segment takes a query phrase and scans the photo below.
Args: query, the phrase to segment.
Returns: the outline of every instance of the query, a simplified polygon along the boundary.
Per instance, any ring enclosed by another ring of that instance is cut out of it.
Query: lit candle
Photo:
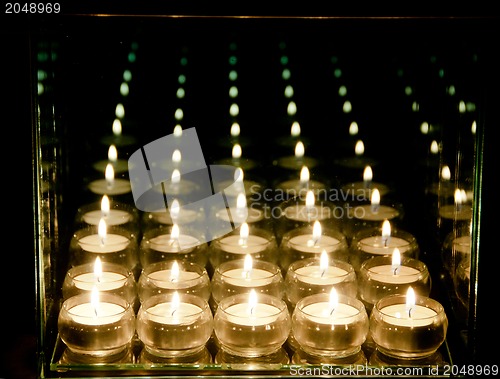
[[[370,327],[371,335],[379,351],[387,356],[399,358],[423,358],[434,354],[445,339],[448,325],[448,321],[442,305],[435,300],[424,296],[416,296],[413,288],[409,287],[405,296],[400,294],[386,296],[377,302],[370,315]]]
[[[370,310],[381,298],[391,294],[404,294],[410,286],[421,295],[425,296],[429,295],[431,287],[431,278],[427,267],[423,262],[407,257],[402,258],[399,249],[395,248],[391,256],[375,256],[363,262],[360,269],[358,277],[359,297]]]
[[[222,180],[220,181],[214,180],[214,186],[217,191],[223,191],[225,196],[230,198],[237,197],[243,194],[248,197],[252,195],[261,191],[263,184],[256,181],[245,178],[244,172],[241,167],[237,167],[234,172],[234,176],[233,180]]]
[[[454,192],[454,204],[442,205],[439,209],[439,216],[444,219],[450,220],[461,221],[468,221],[472,219],[472,207],[468,199],[467,193],[464,189],[456,188]]]
[[[98,233],[84,236],[78,239],[78,243],[83,250],[93,253],[112,253],[126,249],[130,242],[130,239],[123,235],[110,233],[107,232],[107,226],[105,218],[100,218],[98,225]]]
[[[129,303],[133,305],[136,297],[136,283],[132,272],[122,265],[115,264],[101,261],[100,257],[97,257],[94,263],[85,264],[73,267],[69,269],[65,276],[62,289],[64,299],[83,293],[91,291],[94,287],[99,291],[103,292],[114,293],[126,299]]]
[[[101,179],[95,180],[89,183],[88,187],[90,191],[96,194],[101,195],[106,194],[110,196],[127,194],[131,192],[131,186],[129,180],[119,178],[115,178],[115,174],[113,165],[111,163],[107,163],[105,171],[105,178]]]
[[[203,212],[197,212],[196,210],[185,207],[181,207],[180,202],[174,198],[170,204],[168,209],[162,208],[149,212],[145,212],[143,218],[144,224],[144,230],[156,227],[159,225],[173,225],[174,223],[180,225],[185,225],[196,222],[203,216]]]
[[[175,222],[171,227],[161,227],[152,228],[144,232],[141,242],[139,251],[139,255],[142,267],[146,267],[153,263],[169,260],[182,260],[197,263],[204,268],[208,260],[207,253],[208,245],[200,239],[192,235],[181,233],[180,228]]]
[[[363,180],[350,183],[342,187],[342,191],[344,192],[343,197],[351,199],[357,201],[361,201],[366,199],[370,199],[372,191],[376,188],[382,196],[389,192],[389,187],[385,184],[373,181],[373,170],[370,165],[366,165],[363,172]]]
[[[304,203],[297,203],[293,205],[287,206],[284,210],[284,214],[285,218],[292,221],[301,222],[312,222],[316,220],[321,221],[332,217],[333,213],[332,209],[321,204],[317,206],[314,191],[310,190],[307,190]]]
[[[249,253],[253,259],[274,262],[277,260],[276,253],[277,247],[275,239],[272,233],[262,229],[253,227],[250,234],[250,228],[248,223],[244,222],[239,228],[232,233],[221,238],[212,241],[209,248],[210,252],[210,261],[214,269],[224,262],[242,258]]]
[[[137,217],[134,213],[134,209],[124,204],[113,202],[113,207],[111,207],[111,203],[109,198],[105,193],[101,200],[99,209],[94,209],[98,205],[95,203],[79,208],[77,219],[81,219],[85,223],[89,225],[98,225],[102,217],[108,226],[119,225],[124,225],[136,220]]]
[[[256,290],[247,293],[226,297],[220,302],[214,317],[214,328],[215,334],[223,350],[237,356],[250,357],[258,357],[272,354],[281,349],[289,334],[291,326],[290,314],[284,301],[273,296],[261,294],[257,295]]]
[[[143,302],[150,297],[158,294],[176,292],[191,294],[199,296],[208,301],[211,293],[210,284],[210,279],[205,268],[193,262],[186,262],[174,260],[169,260],[150,264],[143,269],[138,280],[138,293],[140,301]]]
[[[344,261],[348,261],[348,250],[346,238],[341,232],[330,229],[324,231],[320,222],[317,220],[313,222],[312,231],[310,226],[295,229],[286,233],[283,237],[281,244],[282,253],[280,255],[280,264],[285,273],[290,264],[296,261],[308,258],[319,258],[322,253],[326,252],[331,259],[339,259]]]
[[[108,153],[108,159],[96,162],[93,166],[95,170],[101,172],[105,172],[108,164],[111,164],[113,168],[115,174],[119,174],[124,173],[128,171],[128,161],[126,160],[118,159],[118,152],[116,146],[113,144],[109,146]]]
[[[254,207],[247,207],[247,198],[244,193],[239,193],[236,198],[236,206],[231,206],[227,208],[220,210],[216,213],[216,217],[226,222],[232,222],[239,225],[245,222],[249,224],[258,222],[264,219],[264,212],[261,210]]]
[[[144,344],[144,348],[152,355],[166,358],[173,357],[195,355],[203,350],[213,331],[213,316],[207,302],[202,298],[198,296],[174,292],[169,294],[162,294],[150,297],[142,303],[137,315],[137,333],[139,338]]]
[[[326,189],[326,185],[319,181],[315,180],[311,180],[309,168],[306,166],[302,166],[299,177],[298,179],[294,178],[284,181],[280,183],[276,186],[276,189],[284,192],[290,198],[307,195],[307,191],[311,191],[314,193],[318,194]]]
[[[318,161],[311,157],[305,157],[305,147],[303,142],[299,140],[295,143],[294,152],[294,156],[287,156],[279,158],[277,161],[273,162],[273,164],[286,169],[293,170],[300,170],[303,166],[307,166],[309,168],[317,167]]]
[[[286,297],[289,304],[293,309],[299,300],[307,296],[319,293],[330,292],[331,288],[335,287],[339,293],[349,296],[356,297],[357,293],[357,288],[356,275],[352,266],[347,262],[336,260],[330,260],[326,251],[322,251],[319,261],[317,258],[309,258],[293,262],[288,268],[285,279],[285,283]]]
[[[135,317],[131,305],[122,297],[112,294],[101,294],[95,287],[91,292],[71,297],[63,302],[58,318],[58,329],[61,339],[70,351],[81,356],[100,357],[115,356],[126,350],[133,337],[135,330]]]
[[[292,315],[292,331],[293,337],[303,351],[312,355],[319,356],[344,358],[358,353],[361,349],[361,345],[365,342],[369,329],[369,320],[363,304],[355,298],[343,295],[338,295],[334,287],[329,293],[317,294],[305,297],[298,302]]]
[[[284,286],[283,279],[280,268],[273,263],[259,260],[254,260],[251,255],[247,254],[243,260],[233,260],[222,263],[215,270],[212,280],[212,297],[216,305],[225,297],[241,293],[246,293],[252,290],[282,298],[284,294]]]

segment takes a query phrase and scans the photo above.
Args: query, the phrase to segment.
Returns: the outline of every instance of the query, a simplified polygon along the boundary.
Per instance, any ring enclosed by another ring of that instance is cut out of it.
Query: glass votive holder
[[[98,263],[89,263],[71,267],[67,272],[64,279],[62,289],[63,300],[78,295],[91,292],[94,287],[101,293],[108,293],[120,296],[129,302],[134,309],[136,304],[137,294],[136,282],[132,271],[122,265],[106,262],[100,262],[100,268],[96,267]]]
[[[265,201],[257,200],[253,200],[245,197],[243,194],[235,198],[226,198],[227,206],[217,207],[212,210],[213,215],[210,219],[219,224],[213,229],[218,230],[224,230],[224,225],[232,223],[236,226],[246,223],[253,227],[268,230],[273,230],[273,221],[268,212],[269,207]]]
[[[425,263],[419,260],[403,256],[399,264],[394,266],[392,256],[375,256],[364,261],[361,266],[358,275],[358,297],[365,305],[367,311],[371,311],[374,305],[381,299],[386,296],[394,294],[406,294],[410,285],[418,295],[425,296],[429,295],[431,288],[431,277],[428,268]]]
[[[146,267],[153,263],[169,260],[186,261],[195,263],[205,268],[208,261],[208,245],[201,236],[199,237],[195,234],[188,231],[184,232],[176,228],[175,224],[171,226],[162,226],[144,232],[139,248],[139,257],[142,267]]]
[[[418,259],[420,249],[417,241],[414,235],[402,229],[390,229],[386,234],[384,227],[380,228],[373,228],[360,231],[354,235],[350,245],[351,254],[350,255],[350,262],[353,266],[356,272],[358,273],[362,263],[368,259],[377,256],[390,256],[394,251],[397,248],[402,256]]]
[[[93,291],[68,298],[62,304],[58,317],[58,329],[61,340],[72,353],[79,356],[81,361],[92,361],[98,358],[102,359],[106,358],[113,359],[123,354],[128,349],[135,332],[135,314],[129,302],[121,296],[109,293],[101,293]]]
[[[138,280],[137,291],[141,304],[150,297],[165,293],[171,293],[175,292],[195,295],[203,298],[204,300],[209,301],[211,294],[211,285],[209,276],[205,268],[195,263],[186,261],[169,260],[153,263],[143,268]]]
[[[170,209],[160,208],[154,211],[143,212],[141,222],[142,232],[147,232],[150,230],[160,227],[172,227],[175,222],[181,227],[193,225],[203,222],[205,215],[204,211],[199,211],[186,207],[179,206],[176,210],[176,213],[173,220]]]
[[[414,299],[414,304],[409,304],[408,295],[397,294],[384,297],[375,304],[370,315],[370,333],[377,350],[387,356],[403,359],[421,359],[433,355],[439,348],[445,340],[448,326],[448,320],[442,305],[432,298],[416,295]]]
[[[148,298],[141,304],[137,316],[137,334],[140,340],[144,345],[144,350],[150,355],[149,360],[154,360],[151,356],[161,359],[183,358],[184,362],[200,360],[200,353],[204,351],[206,344],[213,332],[213,315],[207,302],[202,298],[195,295],[174,292],[156,295]]]
[[[357,281],[356,274],[352,266],[347,262],[334,259],[328,260],[328,256],[325,264],[321,258],[314,257],[293,262],[288,268],[285,278],[285,288],[286,300],[291,310],[293,310],[298,302],[302,299],[313,294],[330,293],[332,288],[336,289],[337,293],[356,298],[357,292]]]
[[[283,237],[280,245],[279,264],[285,276],[289,267],[293,262],[309,258],[319,258],[323,252],[326,252],[330,260],[333,259],[349,262],[349,250],[346,237],[337,229],[325,229],[316,223],[313,225],[309,225],[294,229],[286,233]]]
[[[77,229],[91,225],[98,226],[102,217],[105,221],[107,226],[119,226],[124,229],[128,230],[133,234],[138,236],[141,230],[139,213],[137,209],[129,204],[109,200],[108,198],[98,201],[80,206],[77,210],[75,218],[75,225]]]
[[[310,355],[327,359],[348,357],[358,354],[369,332],[369,319],[364,306],[359,300],[353,297],[337,294],[333,302],[331,293],[322,293],[305,297],[298,302],[292,314],[292,333],[301,350]]]
[[[255,290],[257,294],[266,294],[282,299],[284,296],[284,280],[279,266],[271,262],[251,259],[251,264],[248,264],[248,259],[239,259],[224,262],[217,267],[212,277],[212,296],[211,298],[213,311],[215,312],[220,302],[225,298],[232,295],[249,293],[251,290]]]
[[[245,228],[239,227],[232,232],[212,241],[209,247],[209,258],[210,264],[214,271],[223,263],[233,260],[241,260],[247,255],[251,256],[253,260],[260,261],[266,261],[276,263],[278,259],[278,248],[274,234],[270,231],[247,224],[248,226],[247,233],[244,232]]]
[[[129,230],[125,229],[120,226],[108,226],[104,237],[99,231],[99,226],[91,225],[77,230],[72,237],[69,248],[70,254],[70,266],[76,266],[88,263],[94,263],[98,257],[103,263],[105,262],[122,265],[133,272],[136,278],[140,270],[138,256],[138,245],[137,236]]]
[[[250,358],[269,356],[280,351],[290,332],[291,326],[291,318],[285,301],[274,296],[251,292],[243,294],[239,294],[224,298],[219,304],[214,317],[214,331],[220,345],[220,352],[225,352],[229,355]]]

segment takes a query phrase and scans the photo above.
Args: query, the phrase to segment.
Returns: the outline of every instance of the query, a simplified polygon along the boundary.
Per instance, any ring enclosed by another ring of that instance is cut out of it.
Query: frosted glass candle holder
[[[323,356],[327,358],[342,358],[355,355],[361,351],[361,346],[365,341],[369,331],[369,320],[364,305],[355,298],[343,295],[338,295],[338,302],[332,306],[329,293],[323,293],[305,297],[298,302],[292,314],[292,332],[295,340],[303,351],[314,356]]]
[[[222,350],[231,355],[252,358],[266,356],[274,354],[280,350],[288,337],[291,326],[291,318],[285,302],[281,299],[270,295],[258,294],[255,302],[251,302],[251,294],[239,294],[224,298],[220,303],[214,317],[214,331]]]
[[[200,352],[202,352],[213,331],[213,316],[208,304],[203,298],[194,295],[169,293],[152,296],[142,303],[137,316],[137,335],[144,345],[144,349],[153,356],[165,358],[186,357],[192,356],[196,360]]]
[[[338,293],[355,298],[357,294],[357,278],[353,268],[348,262],[337,260],[330,260],[327,267],[323,268],[319,258],[308,258],[292,263],[288,269],[285,278],[285,283],[286,299],[291,309],[295,308],[296,305],[301,299],[314,294],[325,293],[330,293],[331,289],[335,288]]]
[[[436,352],[445,340],[448,326],[448,320],[443,307],[439,302],[428,297],[416,295],[414,305],[407,307],[407,295],[396,294],[387,296],[377,302],[370,315],[370,334],[378,350],[389,357],[408,359],[420,359],[431,356]]]
[[[58,316],[58,330],[61,339],[69,350],[74,354],[91,359],[117,356],[127,349],[135,333],[135,316],[131,305],[122,297],[114,294],[100,293],[97,303],[92,297],[93,293],[86,293],[68,298],[63,303]]]

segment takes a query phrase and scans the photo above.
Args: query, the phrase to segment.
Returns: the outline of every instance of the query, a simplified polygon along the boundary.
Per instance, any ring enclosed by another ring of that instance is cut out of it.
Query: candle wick
[[[395,267],[394,270],[393,275],[397,275],[398,274],[397,270],[398,272],[398,267]]]
[[[323,277],[326,271],[327,270],[323,270],[321,273],[321,277]]]
[[[171,314],[171,316],[174,316],[175,312],[176,314],[177,309],[174,309]]]
[[[94,306],[95,317],[98,317],[97,307]]]
[[[408,310],[408,317],[411,318],[411,313],[412,309],[411,306]]]
[[[330,315],[331,316],[332,316],[335,310],[335,308],[334,306],[331,310]]]

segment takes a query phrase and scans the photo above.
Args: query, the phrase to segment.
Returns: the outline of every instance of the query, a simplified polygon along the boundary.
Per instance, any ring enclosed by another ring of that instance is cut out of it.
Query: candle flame
[[[174,261],[171,268],[170,277],[170,281],[172,282],[176,282],[179,280],[180,274],[180,269],[179,265],[177,261]]]
[[[323,250],[320,256],[320,266],[321,276],[325,275],[324,274],[328,269],[329,263],[329,259],[328,255],[325,250]]]
[[[451,172],[449,167],[450,166],[444,165],[441,170],[441,178],[444,180],[450,180],[451,178]]]
[[[175,163],[180,163],[182,158],[180,150],[177,149],[173,151],[172,157],[172,161]]]
[[[466,203],[467,201],[467,194],[465,190],[461,188],[460,193],[462,203]]]
[[[244,173],[242,169],[238,167],[239,168],[236,168],[234,175],[234,181],[240,183],[242,183],[244,179]]]
[[[393,273],[394,275],[398,275],[400,270],[401,264],[401,254],[399,249],[397,248],[395,248],[392,255],[392,267]]]
[[[102,277],[102,263],[100,257],[97,257],[94,264],[94,276],[99,283]]]
[[[336,290],[333,286],[330,292],[329,302],[330,310],[331,310],[330,313],[331,315],[338,306],[338,295]]]
[[[110,189],[113,187],[114,181],[114,169],[112,164],[110,163],[109,162],[106,166],[105,171],[105,177],[107,184],[107,188]]]
[[[232,157],[233,159],[237,159],[241,158],[242,154],[242,149],[240,145],[239,144],[235,144],[232,149]]]
[[[117,149],[115,145],[110,145],[109,149],[108,150],[108,160],[111,162],[116,162],[117,160],[118,154]]]
[[[103,195],[101,202],[101,214],[103,218],[107,217],[109,215],[110,211],[110,201],[108,196],[107,195]]]
[[[291,135],[292,137],[296,137],[300,136],[301,132],[301,128],[299,123],[296,121],[292,123],[291,130]]]
[[[172,220],[176,220],[178,218],[180,211],[180,204],[178,200],[176,199],[174,199],[170,207],[170,213]]]
[[[363,174],[363,180],[364,182],[368,182],[372,181],[373,177],[373,172],[371,166],[369,166],[369,165],[365,167]]]
[[[107,227],[106,222],[104,218],[100,218],[100,220],[98,226],[98,234],[101,240],[101,244],[104,246],[107,235]]]
[[[309,182],[310,178],[310,174],[309,169],[305,166],[303,166],[300,172],[300,180],[301,184],[305,184]]]
[[[240,238],[238,242],[240,246],[244,246],[247,244],[247,240],[249,235],[249,227],[247,223],[245,222],[241,224],[240,231]]]
[[[240,135],[240,125],[236,122],[234,122],[231,126],[230,132],[231,136],[236,137]]]
[[[243,193],[239,193],[236,200],[236,208],[239,210],[243,210],[247,208],[247,201],[246,197]]]
[[[179,226],[175,223],[174,223],[171,230],[170,239],[173,242],[178,240],[180,236],[180,231]]]
[[[119,119],[115,119],[113,122],[112,127],[112,131],[115,136],[120,136],[122,133],[122,125],[120,120]]]
[[[256,291],[254,290],[256,289],[251,289],[251,291],[249,293],[248,307],[248,311],[250,315],[253,315],[254,309],[257,304],[258,300]]]
[[[358,157],[359,156],[363,155],[365,150],[363,141],[362,140],[358,140],[356,143],[355,148],[355,153]]]
[[[170,306],[171,316],[174,316],[179,308],[180,304],[180,297],[178,292],[174,290]]]
[[[436,140],[434,140],[431,142],[430,151],[433,154],[437,154],[439,151],[439,146]]]
[[[178,124],[174,127],[173,132],[174,136],[177,137],[181,137],[183,132],[182,126],[179,124]]]
[[[301,158],[303,157],[305,153],[305,149],[304,145],[302,141],[298,141],[296,144],[295,149],[295,157],[297,158]]]
[[[290,101],[288,104],[287,109],[287,114],[291,116],[295,115],[297,112],[297,106],[295,102],[294,101]]]
[[[320,222],[317,220],[316,220],[313,225],[312,240],[308,241],[308,245],[313,246],[314,246],[318,243],[321,238],[322,232],[322,228]]]
[[[382,238],[384,242],[384,245],[387,246],[389,239],[391,235],[391,226],[389,220],[388,221],[387,219],[383,221],[382,228]]]
[[[118,103],[116,106],[115,111],[115,116],[120,119],[124,117],[125,113],[124,107],[122,103]]]
[[[454,200],[456,205],[461,205],[463,201],[463,198],[461,190],[457,188],[454,193]]]
[[[414,306],[415,306],[416,302],[416,298],[415,293],[412,287],[410,286],[407,291],[406,298],[406,309],[408,313],[408,317],[411,318],[411,311]]]
[[[246,254],[246,255],[244,259],[244,266],[242,274],[243,278],[249,278],[253,267],[253,262],[252,258],[250,254]]]
[[[381,198],[379,190],[376,188],[375,187],[372,191],[371,196],[371,209],[373,213],[377,213],[379,209]]]
[[[94,285],[91,292],[91,304],[94,309],[95,314],[96,318],[98,316],[99,302],[99,293],[98,288]]]
[[[179,183],[181,178],[181,174],[179,170],[178,169],[174,169],[171,176],[171,182],[176,184]]]
[[[306,194],[305,204],[307,209],[311,209],[315,204],[315,197],[313,191],[309,190]]]
[[[349,134],[352,135],[357,135],[359,130],[358,125],[354,120],[350,125],[349,128]]]

